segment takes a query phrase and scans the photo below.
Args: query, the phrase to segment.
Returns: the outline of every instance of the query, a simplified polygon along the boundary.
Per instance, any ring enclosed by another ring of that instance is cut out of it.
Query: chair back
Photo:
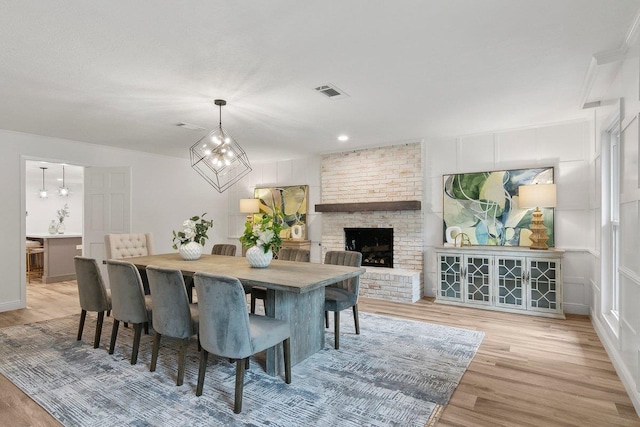
[[[310,262],[310,251],[305,249],[285,248],[281,248],[278,254],[278,259],[281,260],[287,261],[306,262]]]
[[[194,281],[197,294],[200,320],[200,342],[202,347],[209,352],[222,357],[237,359],[243,359],[253,354],[251,341],[249,315],[246,308],[245,293],[241,283],[238,279],[230,277],[199,272],[194,275]]]
[[[344,266],[360,267],[362,262],[362,253],[353,251],[328,251],[325,256],[325,264],[341,265]],[[359,276],[347,279],[346,279],[346,280],[329,285],[331,287],[341,288],[357,295],[359,291]]]
[[[162,335],[177,338],[188,338],[195,334],[195,328],[192,320],[185,283],[182,274],[180,270],[169,269],[152,266],[148,266],[146,270],[148,278],[153,308],[152,313],[152,318],[153,328]]]
[[[215,244],[212,249],[211,255],[215,255],[234,256],[236,255],[236,245],[230,244]]]
[[[128,234],[106,234],[104,238],[105,244],[105,259],[120,259],[139,256],[154,255],[153,238],[152,233],[130,233]]]
[[[75,255],[74,260],[80,305],[83,310],[87,311],[98,312],[107,311],[111,309],[111,305],[108,298],[106,288],[97,261],[92,258],[83,257]]]
[[[116,260],[107,260],[107,267],[109,278],[111,292],[113,317],[117,320],[136,324],[149,322],[148,314],[145,302],[144,291],[141,277],[137,268],[132,264],[128,262]]]

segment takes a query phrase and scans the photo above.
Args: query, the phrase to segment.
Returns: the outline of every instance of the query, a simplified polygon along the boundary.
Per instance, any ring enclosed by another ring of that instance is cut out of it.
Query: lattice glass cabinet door
[[[439,273],[439,298],[458,301],[462,301],[462,295],[461,291],[462,287],[461,276],[461,263],[462,257],[459,255],[439,254],[439,265],[438,269]]]
[[[496,305],[507,308],[520,309],[526,309],[525,291],[524,282],[525,275],[524,262],[524,258],[496,258],[496,288]]]
[[[466,286],[466,301],[472,303],[491,305],[491,263],[492,258],[481,256],[468,256],[465,257],[465,267],[464,274]]]
[[[530,290],[529,294],[529,306],[530,310],[553,312],[561,311],[562,307],[562,296],[559,291],[558,284],[561,276],[560,265],[556,260],[530,258],[529,262],[527,276]]]

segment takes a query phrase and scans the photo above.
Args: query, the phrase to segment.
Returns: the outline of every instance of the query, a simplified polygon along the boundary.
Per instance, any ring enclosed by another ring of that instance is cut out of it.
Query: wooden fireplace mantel
[[[421,201],[415,200],[408,200],[406,201],[395,201],[373,202],[349,203],[339,203],[317,204],[315,206],[315,212],[353,212],[376,211],[391,211],[414,210],[421,210]]]

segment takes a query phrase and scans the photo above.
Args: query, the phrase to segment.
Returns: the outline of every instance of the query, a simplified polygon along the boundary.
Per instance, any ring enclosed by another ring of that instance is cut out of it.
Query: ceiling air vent
[[[191,130],[196,131],[198,131],[205,130],[205,129],[199,126],[183,122],[181,122],[176,125],[176,126]]]
[[[316,91],[324,95],[330,99],[342,99],[348,97],[349,95],[339,89],[335,86],[330,84],[324,84],[326,85],[319,86],[315,88]]]

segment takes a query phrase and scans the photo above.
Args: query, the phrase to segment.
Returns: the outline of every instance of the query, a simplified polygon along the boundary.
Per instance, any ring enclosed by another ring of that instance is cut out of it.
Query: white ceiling
[[[0,128],[185,157],[189,147],[207,132],[177,128],[180,121],[210,129],[218,123],[218,112],[211,100],[221,97],[229,102],[222,112],[223,127],[244,147],[251,162],[384,145],[427,138],[448,137],[567,120],[585,115],[578,107],[583,83],[593,54],[620,48],[640,6],[640,0],[366,0],[284,1],[156,0],[152,1],[80,0],[55,3],[3,0],[0,16]],[[346,99],[330,100],[312,89],[330,82],[350,95]],[[352,138],[347,142],[337,142],[336,137],[343,132]]]

